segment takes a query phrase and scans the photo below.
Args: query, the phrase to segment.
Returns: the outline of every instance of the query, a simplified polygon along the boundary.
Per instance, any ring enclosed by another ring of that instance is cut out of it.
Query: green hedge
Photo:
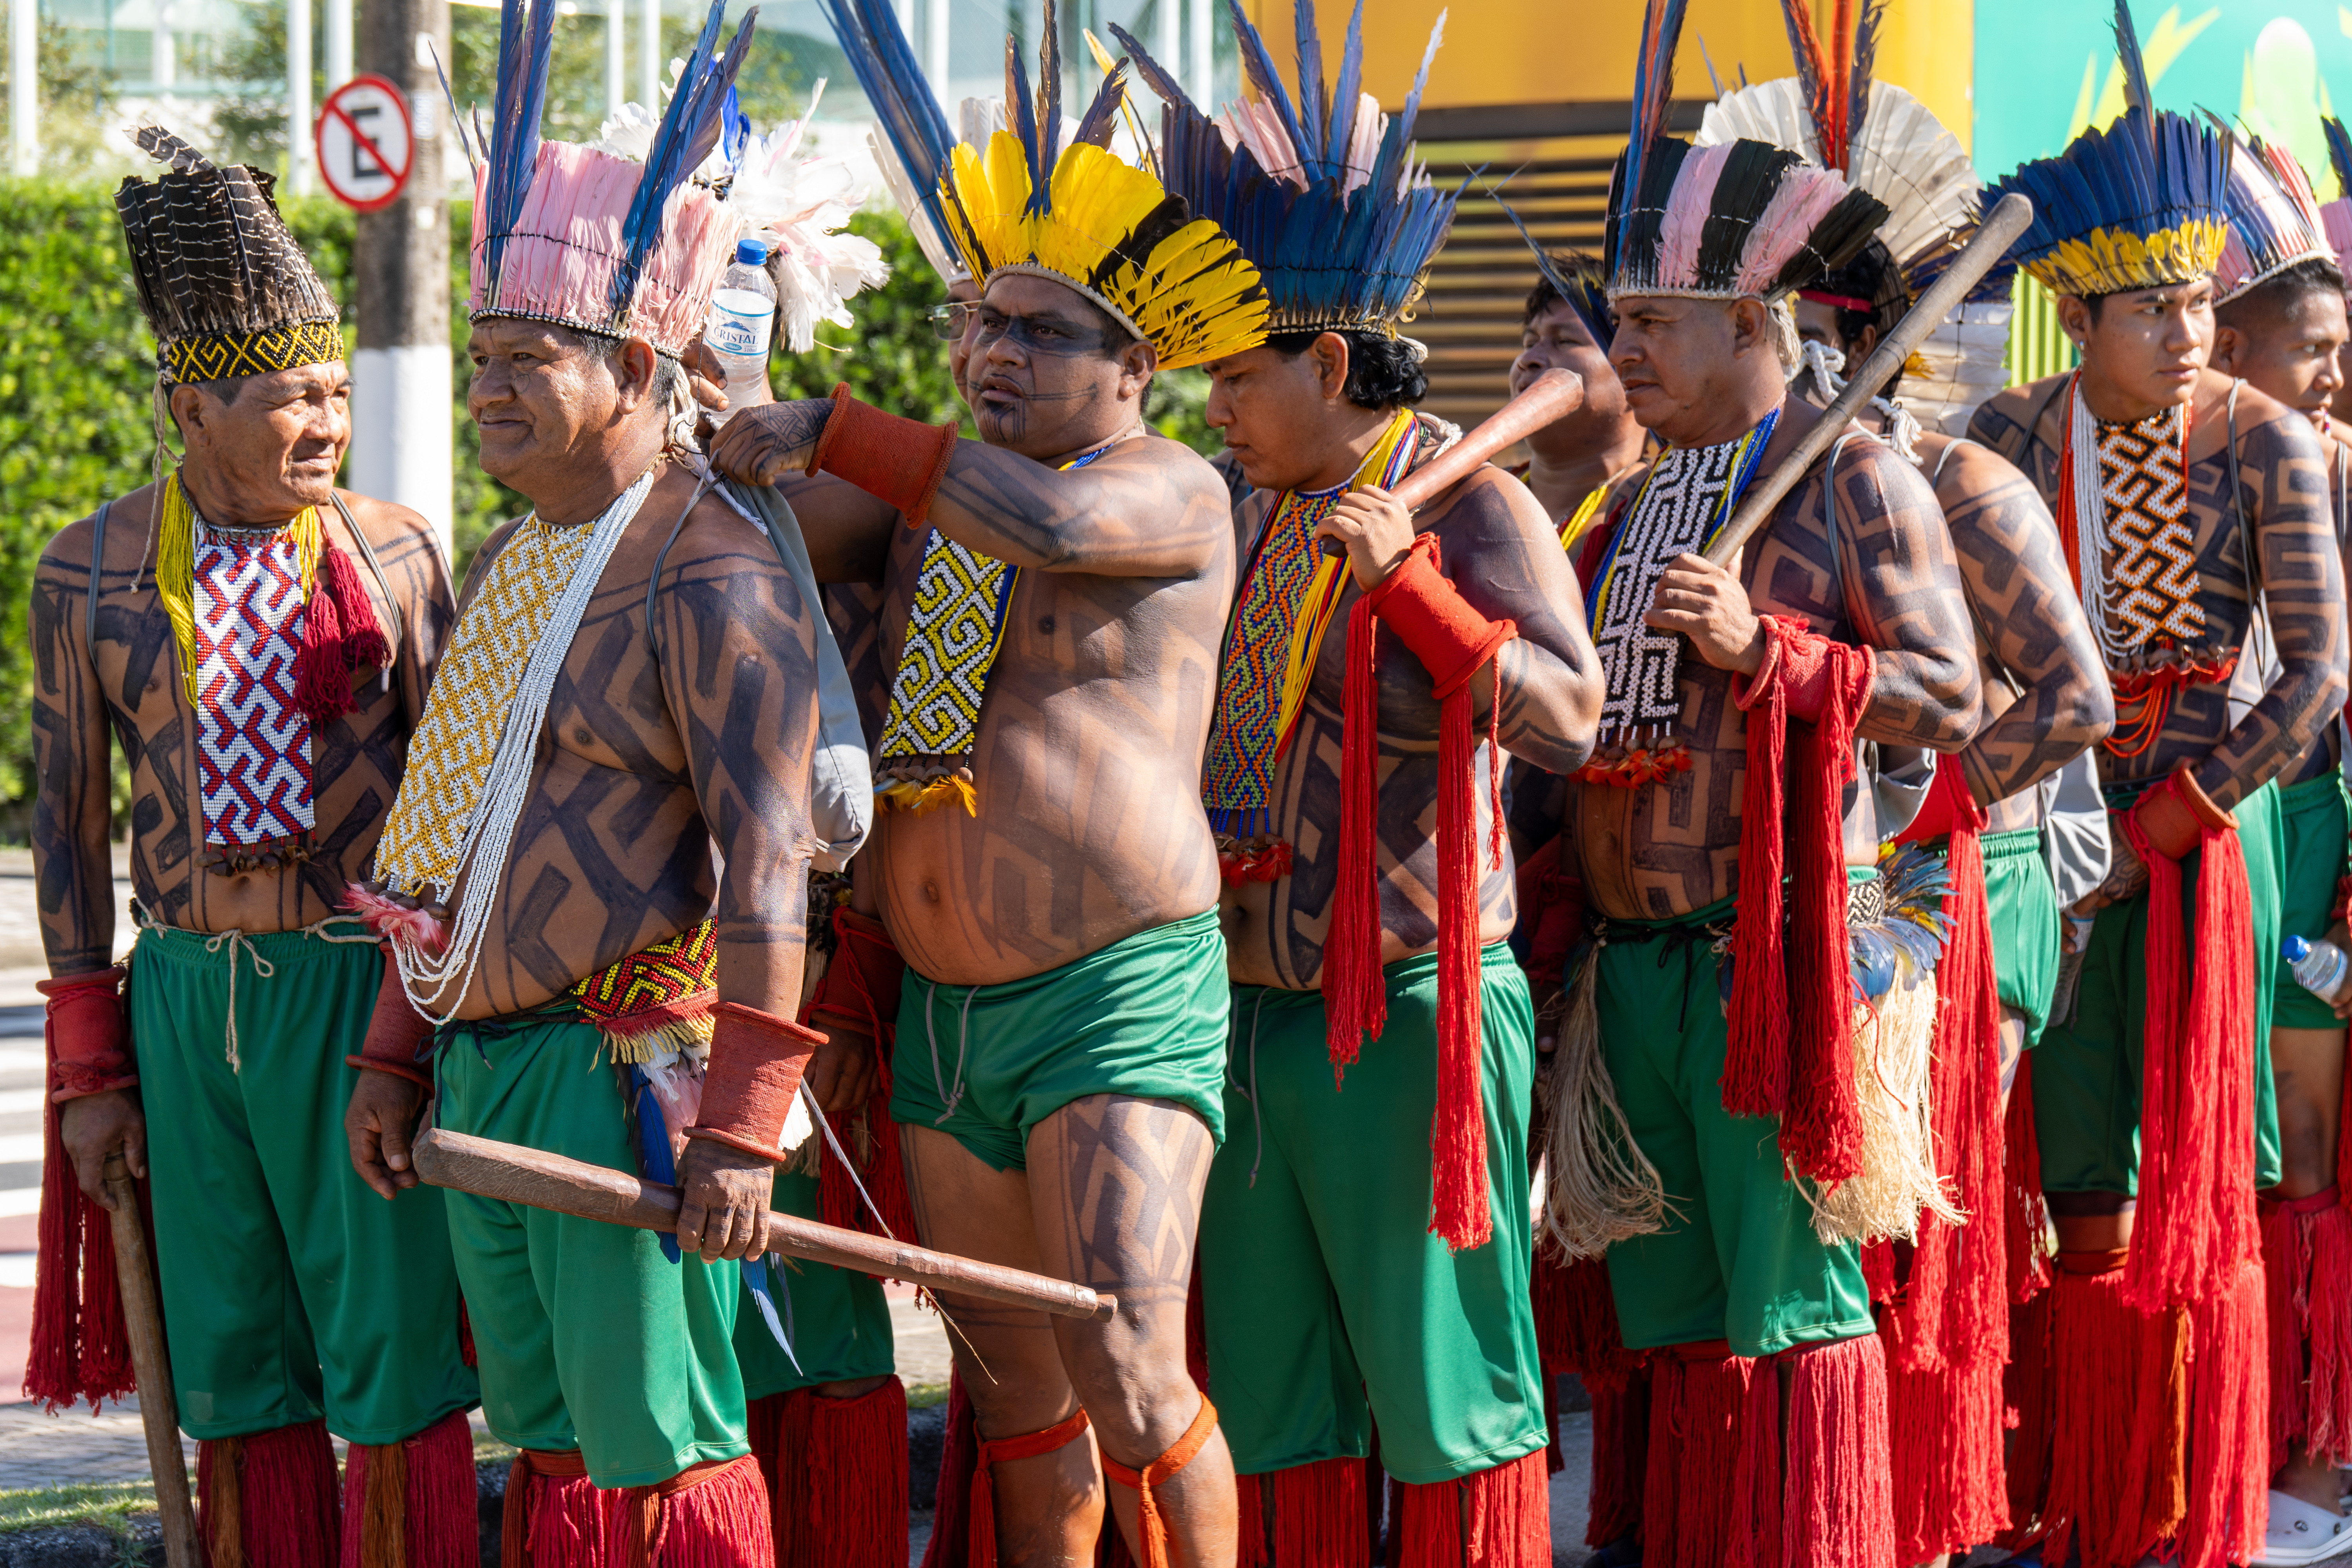
[[[29,718],[32,672],[25,635],[30,577],[40,551],[58,530],[146,480],[154,448],[152,338],[139,314],[110,189],[87,184],[0,179],[0,205],[12,217],[0,230],[0,837],[21,841],[34,781]],[[854,327],[819,326],[812,353],[774,356],[774,381],[779,396],[825,395],[842,379],[862,396],[911,416],[936,422],[964,416],[926,316],[945,294],[896,213],[865,212],[851,226],[881,247],[893,269],[888,284],[853,301]],[[478,433],[464,414],[467,205],[452,207],[451,308],[456,441],[454,531],[460,572],[488,531],[528,504],[479,471]],[[345,333],[352,333],[352,214],[328,197],[285,202],[289,226],[343,308]],[[1160,377],[1150,410],[1158,427],[1206,451],[1216,444],[1201,422],[1204,381],[1191,372]]]

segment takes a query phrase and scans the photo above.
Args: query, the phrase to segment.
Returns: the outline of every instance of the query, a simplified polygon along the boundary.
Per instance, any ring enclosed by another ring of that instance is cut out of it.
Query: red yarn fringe
[[[2187,1361],[2191,1337],[2183,1310],[2143,1315],[2126,1300],[2124,1260],[2115,1254],[2062,1253],[2051,1302],[2051,1375],[2054,1383],[2049,1486],[2041,1527],[2052,1562],[2079,1552],[2082,1568],[2128,1568],[2179,1529],[2186,1514]]]
[[[2179,1568],[2217,1568],[2254,1561],[2264,1542],[2270,1476],[2267,1405],[2268,1367],[2264,1351],[2264,1279],[2261,1262],[2249,1260],[2221,1292],[2187,1309],[2192,1345],[2187,1448],[2187,1512],[2179,1552]]]
[[[1284,1568],[1362,1568],[1371,1555],[1366,1508],[1367,1461],[1345,1458],[1314,1462],[1249,1478],[1271,1502],[1269,1562]]]
[[[2009,1300],[2013,1305],[2024,1303],[2051,1284],[2051,1270],[2046,1248],[2049,1227],[2048,1205],[2042,1187],[2032,1079],[2032,1052],[2022,1052],[2011,1079],[2004,1137],[2003,1222]]]
[[[2130,1300],[2144,1310],[2210,1300],[2231,1285],[2242,1264],[2258,1257],[2259,1236],[2253,1205],[2254,962],[2251,900],[2243,853],[2235,831],[2204,828],[2196,902],[2197,962],[2189,963],[2181,905],[2182,865],[2154,851],[2132,815],[2116,817],[2148,867],[2146,1017],[2137,1212],[2124,1285]]]
[[[1888,1440],[1887,1383],[1883,1346],[1875,1334],[1801,1346],[1775,1359],[1791,1367],[1784,1458],[1783,1568],[1895,1568],[1896,1559],[1889,1472],[1885,1459]]]
[[[1591,1397],[1591,1468],[1586,1543],[1599,1548],[1632,1534],[1643,1524],[1644,1458],[1648,1450],[1652,1393],[1651,1373],[1643,1366],[1615,1388],[1601,1388],[1586,1383]]]
[[[1358,1059],[1364,1037],[1379,1037],[1386,1023],[1385,984],[1381,971],[1381,918],[1378,885],[1377,809],[1377,621],[1367,600],[1360,596],[1350,610],[1345,651],[1341,784],[1341,820],[1331,919],[1326,940],[1320,989],[1326,1004],[1328,1051],[1337,1082],[1343,1081],[1345,1068]]]
[[[479,1554],[477,1480],[469,1425],[464,1412],[454,1412],[415,1435],[392,1446],[350,1445],[345,1464],[341,1511],[341,1568],[478,1568]]]
[[[323,1421],[311,1421],[244,1436],[199,1442],[197,1492],[198,1526],[211,1568],[312,1568],[334,1559],[339,1541],[336,1460]]]
[[[1798,1173],[1826,1184],[1843,1182],[1861,1170],[1862,1126],[1851,1051],[1853,997],[1844,922],[1845,871],[1840,816],[1843,786],[1853,777],[1853,737],[1871,681],[1872,652],[1816,636],[1793,617],[1767,616],[1772,644],[1764,668],[1739,692],[1738,704],[1748,710],[1738,873],[1742,940],[1734,972],[1729,1042],[1722,1080],[1725,1109],[1734,1115],[1779,1115],[1780,1150]],[[1819,692],[1818,720],[1799,734],[1792,799],[1784,799],[1784,773],[1792,695],[1808,707]],[[1794,912],[1783,933],[1783,878],[1793,878]]]
[[[608,1568],[770,1568],[776,1562],[768,1492],[757,1461],[749,1456],[709,1467],[698,1466],[657,1486],[604,1491],[613,1557]]]
[[[950,1370],[941,1462],[933,1501],[933,1527],[920,1568],[964,1568],[971,1561],[971,1500],[978,1458],[978,1438],[972,1409],[959,1371]]]
[[[1653,1353],[1651,1363],[1652,1399],[1642,1498],[1644,1568],[1720,1568],[1731,1536],[1734,1488],[1727,1483],[1739,1472],[1749,1386],[1758,1364],[1718,1342],[1711,1345],[1683,1345]]]
[[[2011,1526],[2001,1364],[1945,1365],[1933,1370],[1907,1371],[1891,1352],[1887,1358],[1888,1417],[1897,1562],[1913,1564],[1998,1539]]]
[[[110,1212],[82,1194],[58,1135],[60,1107],[52,1102],[45,1107],[43,1181],[39,1212],[33,1319],[23,1392],[53,1414],[85,1398],[95,1411],[101,1401],[125,1399],[136,1386],[117,1274]],[[139,1184],[143,1210],[146,1188]]]
[[[618,1550],[618,1516],[604,1494],[587,1479],[579,1450],[557,1451],[519,1451],[508,1478],[501,1519],[500,1568],[612,1568],[614,1552]]]
[[[1541,1450],[1453,1481],[1401,1487],[1399,1568],[1548,1568],[1550,1562],[1548,1473]],[[1287,1568],[1291,1560],[1276,1557]]]
[[[902,1568],[908,1558],[908,1531],[907,1408],[904,1384],[893,1375],[867,1394],[854,1399],[836,1399],[812,1393],[808,1451],[811,1532],[825,1550],[810,1563],[835,1568]]]
[[[1556,1247],[1539,1242],[1534,1250],[1530,1293],[1540,1356],[1547,1373],[1574,1373],[1597,1397],[1603,1390],[1622,1390],[1634,1379],[1646,1361],[1646,1352],[1627,1350],[1623,1342],[1605,1260],[1593,1258],[1563,1262]]]
[[[324,537],[312,592],[305,606],[303,638],[294,659],[294,704],[316,726],[356,710],[351,673],[358,668],[388,664],[392,651],[350,558],[329,538]]]
[[[1235,1475],[1237,1532],[1236,1568],[1264,1568],[1270,1561],[1267,1544],[1267,1525],[1265,1510],[1265,1491],[1258,1475]],[[1116,1531],[1107,1532],[1115,1536]]]
[[[856,1173],[873,1203],[870,1209],[829,1146],[822,1152],[819,1164],[822,1213],[825,1224],[912,1242],[919,1237],[905,1177],[897,1125],[888,1112],[894,1085],[891,1069],[898,997],[873,995],[862,961],[828,966],[824,999],[836,1009],[846,999],[865,1014],[866,1028],[874,1044],[875,1087],[863,1110],[869,1150]],[[881,940],[836,913],[834,925],[837,942],[844,947],[859,942],[878,947]],[[845,1150],[856,1150],[845,1129],[840,1129]],[[811,1007],[803,1007],[800,1023],[812,1023]]]
[[[1444,698],[1441,709],[1437,840],[1439,868],[1439,989],[1437,1007],[1437,1089],[1432,1131],[1433,1207],[1429,1229],[1455,1251],[1484,1246],[1494,1235],[1486,1170],[1487,1149],[1483,1109],[1480,936],[1477,900],[1480,878],[1474,784],[1476,765],[1470,692],[1466,686]]]
[[[2352,1215],[2340,1205],[2338,1189],[2332,1186],[2301,1199],[2264,1200],[2260,1206],[2266,1284],[2270,1399],[2270,1465],[2273,1470],[2287,1462],[2290,1447],[2299,1444],[2314,1457],[2339,1465],[2352,1458]]]
[[[2009,1552],[2020,1552],[2042,1537],[2041,1522],[2047,1496],[2053,1438],[2054,1384],[2050,1360],[2053,1291],[2043,1290],[2011,1309],[2011,1359],[2002,1381],[2007,1423],[2011,1429],[2007,1463],[2007,1489],[2011,1526],[1996,1542]]]

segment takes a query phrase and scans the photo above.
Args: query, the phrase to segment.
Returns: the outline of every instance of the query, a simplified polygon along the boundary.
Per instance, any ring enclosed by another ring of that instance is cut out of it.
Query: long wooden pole
[[[657,1231],[675,1231],[682,1201],[677,1189],[621,1172],[541,1151],[435,1128],[418,1138],[412,1151],[416,1172],[425,1182],[437,1186],[616,1225]],[[1107,1321],[1117,1312],[1116,1297],[1073,1283],[772,1212],[768,1213],[765,1250],[889,1279],[906,1280],[939,1290],[1085,1320]]]
[[[1876,348],[1814,425],[1773,471],[1749,491],[1705,558],[1717,566],[1727,566],[1746,542],[1767,523],[1775,509],[1829,447],[1860,410],[1891,381],[1909,357],[1983,276],[2000,260],[2032,220],[2031,200],[2012,192],[2001,199],[1945,272]]]
[[[111,1228],[120,1287],[169,1568],[200,1568],[196,1525],[183,1452],[155,1280],[136,1186],[121,1152],[107,1157],[102,1176],[111,1205]]]

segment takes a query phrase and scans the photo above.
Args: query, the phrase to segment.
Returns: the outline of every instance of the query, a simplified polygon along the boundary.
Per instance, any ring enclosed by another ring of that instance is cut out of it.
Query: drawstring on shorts
[[[942,1125],[955,1111],[965,1090],[963,1079],[969,1040],[969,1011],[979,987],[970,987],[960,1012],[959,1048],[954,1083],[951,1090],[942,1080],[933,1012],[938,983],[926,981],[928,988],[925,1009],[926,1032],[933,1065],[935,1089],[943,1100],[945,1108],[934,1122],[934,1126]]]

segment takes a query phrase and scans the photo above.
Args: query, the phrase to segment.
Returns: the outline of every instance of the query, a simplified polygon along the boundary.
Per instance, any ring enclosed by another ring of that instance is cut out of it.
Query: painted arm
[[[1958,753],[1976,800],[1987,805],[2026,791],[2108,734],[2115,721],[2113,698],[2091,630],[2074,591],[2051,514],[2023,474],[1979,446],[1964,443],[1952,449],[1938,486],[1973,615],[1999,665],[2025,688],[2022,694]]]
[[[60,531],[37,561],[30,596],[29,634],[34,664],[30,716],[35,761],[36,794],[32,834],[37,920],[51,974],[76,975],[106,969],[111,963],[114,931],[111,869],[110,721],[97,672],[90,660],[85,634],[91,530],[86,521]],[[173,679],[173,665],[165,664],[163,678]]]
[[[1935,495],[1913,466],[1871,442],[1837,465],[1837,558],[1847,614],[1861,641],[1874,649],[1873,683],[1857,733],[1883,743],[1918,745],[1942,752],[1957,751],[1972,737],[1979,716],[1980,681],[1958,564]]]

